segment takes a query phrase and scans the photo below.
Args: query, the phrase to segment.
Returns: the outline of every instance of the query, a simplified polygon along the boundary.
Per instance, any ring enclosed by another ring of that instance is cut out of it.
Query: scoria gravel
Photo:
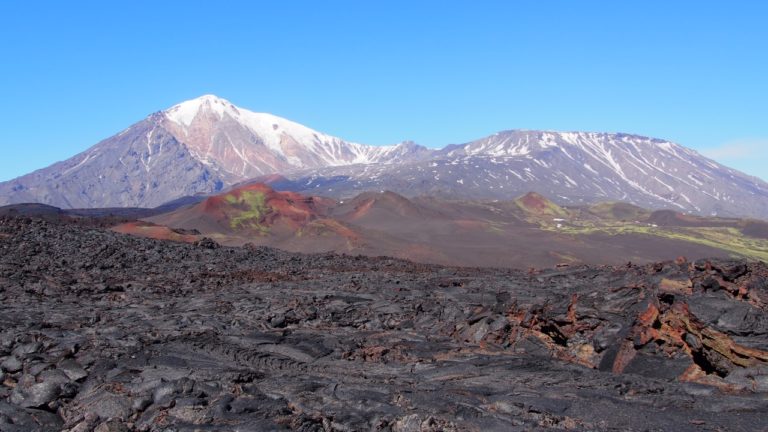
[[[527,431],[532,430],[655,431],[759,431],[768,429],[768,269],[764,264],[733,261],[668,262],[645,266],[587,267],[521,271],[438,267],[390,259],[330,255],[296,255],[264,247],[225,248],[208,239],[193,245],[134,238],[99,229],[23,218],[3,218],[0,227],[0,431],[273,431]]]

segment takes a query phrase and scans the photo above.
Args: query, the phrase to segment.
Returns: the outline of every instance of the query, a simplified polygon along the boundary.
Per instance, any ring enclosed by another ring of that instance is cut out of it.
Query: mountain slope
[[[173,135],[186,144],[192,153],[201,161],[219,165],[233,176],[245,179],[264,174],[275,173],[298,168],[313,168],[354,164],[389,163],[400,161],[426,149],[409,142],[394,146],[368,146],[350,142],[315,131],[297,123],[270,114],[253,112],[239,108],[225,100],[210,95],[182,103],[164,112],[165,120],[164,125]]]
[[[163,116],[159,113],[135,124],[121,133],[99,143],[90,149],[67,160],[0,185],[0,203],[38,202],[66,208],[115,207],[153,207],[164,203],[175,197],[220,191],[232,179],[213,165],[207,165],[198,160],[183,143],[179,141],[162,126]]]
[[[72,158],[8,182],[0,183],[0,204],[35,202],[66,208],[91,207],[154,207],[183,196],[214,193],[255,176],[297,169],[360,163],[396,163],[411,159],[417,159],[430,152],[424,148],[409,142],[391,146],[368,146],[348,142],[313,130],[277,116],[245,110],[214,96],[206,95],[154,114]]]
[[[510,199],[532,190],[548,196],[560,204],[577,204],[611,200],[618,200],[649,208],[667,208],[707,215],[742,216],[768,218],[768,183],[719,164],[689,149],[667,141],[633,135],[598,133],[567,133],[532,131],[506,131],[466,144],[449,146],[432,154],[429,160],[396,165],[345,166],[294,172],[287,176],[293,181],[293,190],[341,196],[351,196],[362,190],[391,190],[411,196],[426,195],[468,199]]]
[[[768,184],[707,159],[696,152],[667,141],[634,135],[584,132],[505,131],[468,143],[432,151],[409,141],[391,146],[369,146],[346,141],[273,115],[248,111],[217,97],[206,95],[154,114],[70,159],[0,185],[0,204],[34,202],[63,207],[153,207],[184,196],[218,193],[228,187],[250,181],[267,182],[276,179],[275,174],[283,174],[278,189],[348,198],[362,192],[390,190],[408,196],[431,195],[451,199],[512,199],[533,190],[564,206],[603,201],[621,201],[652,209],[669,209],[706,215],[743,216],[768,219]]]

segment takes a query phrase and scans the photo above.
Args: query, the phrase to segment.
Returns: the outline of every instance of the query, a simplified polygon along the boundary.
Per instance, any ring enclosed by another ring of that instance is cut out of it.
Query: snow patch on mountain
[[[199,98],[183,102],[170,108],[164,112],[167,119],[178,127],[184,140],[196,131],[194,126],[197,119],[221,121],[227,118],[248,130],[253,136],[253,141],[262,143],[281,160],[296,168],[307,168],[315,166],[335,166],[353,164],[387,163],[408,153],[410,143],[385,146],[369,146],[343,140],[314,130],[295,122],[267,113],[259,113],[236,107],[230,102],[212,95],[206,95]],[[236,153],[244,163],[248,164],[250,156],[246,156],[246,152],[232,145],[232,151]],[[296,157],[294,145],[298,145],[302,151],[312,156]],[[200,159],[208,159],[211,153],[206,153]]]

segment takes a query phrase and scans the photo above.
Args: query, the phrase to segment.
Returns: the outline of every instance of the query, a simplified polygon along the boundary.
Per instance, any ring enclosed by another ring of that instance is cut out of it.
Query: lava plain
[[[223,247],[208,238],[192,244],[133,237],[100,228],[20,217],[0,217],[0,431],[138,431],[291,430],[469,431],[590,430],[598,431],[703,430],[764,431],[768,406],[768,267],[762,263],[733,260],[672,261],[638,266],[587,266],[531,271],[436,266],[395,259],[330,254],[296,254],[265,247]]]

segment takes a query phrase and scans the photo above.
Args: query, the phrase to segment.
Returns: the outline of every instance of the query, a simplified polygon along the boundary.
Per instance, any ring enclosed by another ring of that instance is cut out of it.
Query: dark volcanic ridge
[[[765,264],[734,261],[667,262],[642,266],[586,267],[528,272],[432,266],[385,258],[367,258],[329,254],[299,255],[261,247],[227,248],[206,239],[193,244],[166,242],[122,235],[109,231],[18,217],[0,217],[0,431],[217,431],[221,430],[378,431],[471,431],[590,430],[594,431],[703,430],[755,431],[764,429],[768,402],[768,268]]]

